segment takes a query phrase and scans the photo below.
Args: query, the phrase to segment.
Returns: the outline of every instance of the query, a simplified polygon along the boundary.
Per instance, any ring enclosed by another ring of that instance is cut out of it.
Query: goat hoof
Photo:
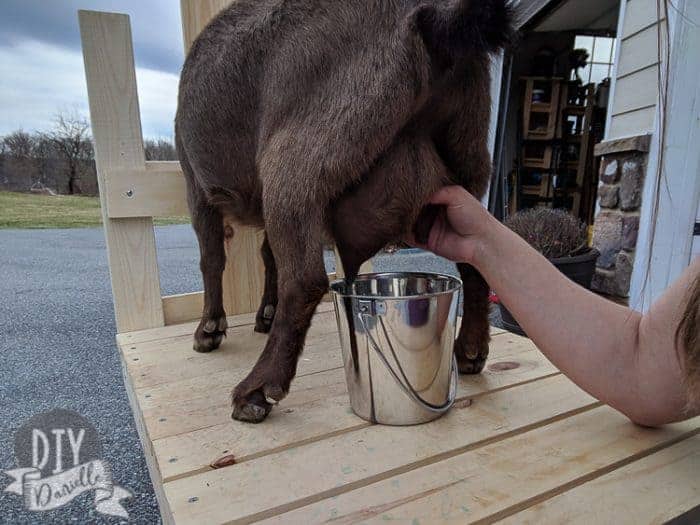
[[[266,401],[264,395],[259,391],[255,391],[246,398],[238,398],[234,392],[232,418],[239,421],[251,423],[260,423],[265,419],[271,410],[272,405]]]
[[[262,334],[267,334],[270,332],[272,324],[272,320],[262,319],[257,319],[254,329],[254,332]]]
[[[488,340],[476,345],[465,343],[463,338],[458,338],[455,344],[455,353],[457,358],[458,370],[461,374],[477,374],[481,373],[485,365],[489,351]]]
[[[258,333],[266,334],[270,332],[276,309],[274,305],[268,304],[261,308],[258,312],[256,318],[256,322],[254,330],[257,334]]]
[[[234,390],[232,396],[233,410],[232,415],[234,419],[247,422],[258,423],[265,419],[274,405],[286,397],[289,389],[289,381],[285,382],[284,377],[269,373],[268,369],[253,369],[250,375],[239,384]]]
[[[227,324],[226,316],[223,316],[218,318],[202,319],[194,334],[194,340],[193,349],[198,352],[203,353],[208,353],[218,348],[226,334]]]
[[[481,373],[484,367],[487,359],[478,357],[473,359],[465,358],[458,358],[458,370],[460,374],[470,374],[472,375]]]

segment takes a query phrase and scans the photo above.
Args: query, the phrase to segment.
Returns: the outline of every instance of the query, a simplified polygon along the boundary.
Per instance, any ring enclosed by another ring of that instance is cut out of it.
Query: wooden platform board
[[[661,523],[692,510],[700,504],[700,418],[656,430],[639,428],[579,389],[556,370],[528,339],[494,329],[490,360],[483,375],[460,378],[457,404],[444,418],[417,427],[389,427],[369,424],[352,413],[346,391],[334,314],[330,304],[323,304],[316,314],[290,395],[259,425],[243,424],[230,419],[230,390],[250,370],[267,338],[253,332],[254,315],[230,317],[228,337],[220,349],[210,354],[197,354],[191,349],[195,322],[118,335],[127,387],[165,523],[231,523],[399,523],[412,524],[491,522],[503,520],[509,523]],[[210,467],[217,459],[233,455],[236,463],[216,470]]]

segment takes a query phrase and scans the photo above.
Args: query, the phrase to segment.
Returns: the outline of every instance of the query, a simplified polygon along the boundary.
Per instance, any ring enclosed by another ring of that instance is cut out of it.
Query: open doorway
[[[589,224],[593,223],[596,207],[599,161],[593,154],[595,145],[604,139],[611,79],[614,75],[620,0],[556,0],[551,2],[522,29],[519,44],[505,57],[499,113],[499,130],[496,137],[494,185],[491,194],[490,209],[501,220],[518,210],[541,206],[566,209]]]

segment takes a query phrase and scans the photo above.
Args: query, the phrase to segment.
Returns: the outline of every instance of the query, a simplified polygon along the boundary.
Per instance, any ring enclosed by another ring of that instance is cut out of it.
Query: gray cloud
[[[14,47],[27,40],[39,41],[75,51],[80,51],[80,40],[77,16],[77,10],[84,9],[130,14],[137,66],[178,74],[184,57],[181,29],[179,0],[0,0],[0,47]]]
[[[0,113],[0,136],[21,127],[28,131],[51,129],[53,116],[58,112],[74,109],[87,116],[88,112],[77,12],[81,9],[127,13],[131,20],[143,131],[145,136],[171,136],[176,103],[178,78],[184,53],[178,0],[0,0]]]
[[[0,136],[21,128],[27,131],[46,131],[52,128],[54,116],[58,113],[75,111],[87,117],[89,113],[82,56],[79,51],[33,40],[26,40],[12,47],[0,47],[0,71],[9,73],[0,75]],[[173,122],[176,106],[178,78],[177,74],[137,66],[136,71],[141,119],[144,137],[170,137],[173,133]]]

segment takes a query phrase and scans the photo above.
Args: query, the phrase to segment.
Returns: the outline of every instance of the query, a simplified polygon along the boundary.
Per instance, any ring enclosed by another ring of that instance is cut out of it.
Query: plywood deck
[[[369,424],[352,413],[347,396],[334,315],[329,304],[322,305],[315,317],[290,395],[259,426],[230,420],[229,390],[250,371],[267,337],[253,333],[254,315],[231,317],[228,337],[217,352],[199,355],[192,350],[193,323],[122,334],[118,338],[130,398],[165,522],[206,524],[213,523],[382,523],[387,521],[411,524],[487,522],[502,520],[512,523],[660,523],[700,506],[700,418],[657,430],[639,428],[584,393],[558,372],[527,339],[494,329],[488,368],[481,376],[460,378],[457,403],[446,417],[418,427],[387,427]],[[210,467],[218,458],[234,455],[234,464],[217,470]],[[517,368],[493,366],[503,362],[516,363]]]

